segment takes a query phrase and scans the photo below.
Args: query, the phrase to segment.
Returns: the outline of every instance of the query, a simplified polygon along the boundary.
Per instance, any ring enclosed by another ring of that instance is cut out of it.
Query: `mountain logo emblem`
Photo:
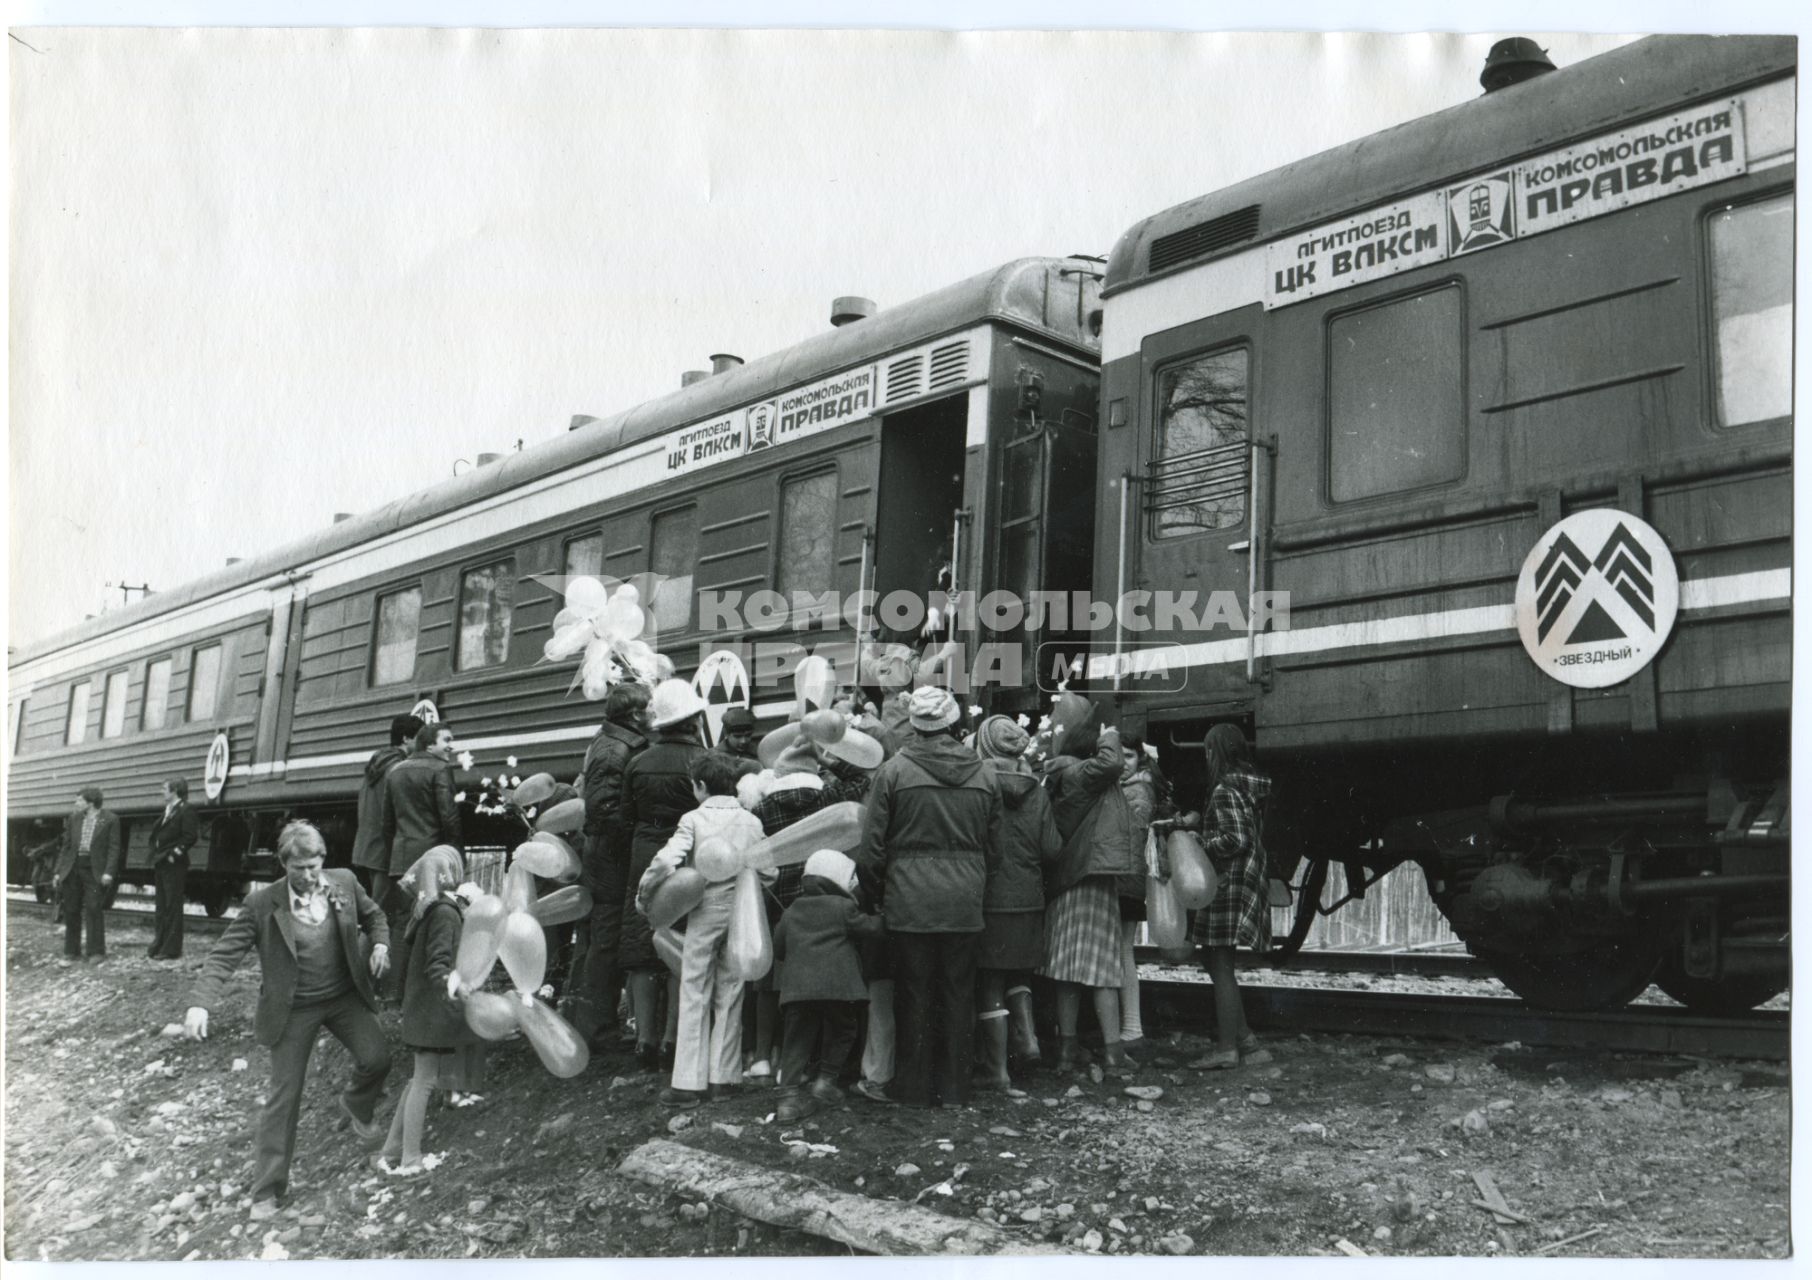
[[[1642,519],[1612,509],[1592,509],[1574,513],[1548,529],[1527,557],[1518,578],[1515,601],[1516,626],[1528,655],[1550,676],[1573,687],[1600,688],[1623,682],[1654,658],[1670,634],[1678,609],[1679,583],[1672,555],[1659,534]]]

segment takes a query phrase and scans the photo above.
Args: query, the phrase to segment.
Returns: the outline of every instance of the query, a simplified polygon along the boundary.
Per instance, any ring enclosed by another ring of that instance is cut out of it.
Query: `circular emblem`
[[[410,714],[422,721],[424,725],[439,723],[440,719],[436,704],[430,699],[425,698],[418,701],[411,709]]]
[[[206,797],[210,802],[217,800],[223,792],[228,780],[230,761],[230,745],[227,733],[223,731],[216,734],[210,745],[204,769],[204,789]]]
[[[1515,615],[1518,632],[1527,653],[1544,672],[1565,685],[1599,689],[1620,683],[1646,666],[1666,641],[1677,615],[1680,587],[1672,555],[1661,536],[1642,519],[1614,509],[1590,509],[1571,514],[1548,529],[1527,556],[1516,583]]]

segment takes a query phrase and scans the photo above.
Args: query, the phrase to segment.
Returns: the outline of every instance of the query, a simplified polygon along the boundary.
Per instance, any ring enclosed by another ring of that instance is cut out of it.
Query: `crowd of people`
[[[1165,833],[1198,829],[1221,888],[1192,926],[1215,984],[1218,1047],[1192,1066],[1218,1070],[1269,1057],[1245,1024],[1232,964],[1235,947],[1268,944],[1268,885],[1260,830],[1269,783],[1236,725],[1216,725],[1206,739],[1207,784],[1199,813],[1178,806],[1152,749],[1100,722],[1092,702],[1061,694],[1042,723],[994,714],[975,721],[944,687],[896,688],[877,707],[852,688],[835,698],[838,733],[813,735],[796,720],[760,735],[747,709],[731,709],[713,746],[705,700],[685,681],[613,685],[579,776],[559,794],[583,799],[582,876],[592,906],[566,947],[560,1007],[594,1053],[631,1054],[641,1070],[666,1074],[662,1106],[689,1110],[755,1087],[775,1087],[777,1119],[792,1122],[853,1095],[864,1104],[964,1107],[978,1090],[1018,1094],[1025,1072],[1088,1066],[1080,1013],[1091,1007],[1106,1069],[1135,1067],[1143,1036],[1134,945],[1149,883],[1166,878]],[[432,1092],[476,1087],[483,1044],[464,1016],[456,959],[463,913],[472,901],[450,771],[451,729],[399,717],[364,775],[353,872],[323,870],[325,846],[312,826],[291,822],[278,841],[286,878],[253,894],[210,956],[190,1004],[188,1032],[201,1035],[234,967],[256,949],[264,972],[255,1032],[272,1051],[272,1083],[259,1128],[255,1202],[272,1205],[285,1192],[309,1050],[323,1026],[350,1049],[356,1066],[340,1105],[384,1169],[411,1174],[423,1168],[423,1124]],[[649,914],[665,883],[715,846],[717,868],[824,809],[859,801],[860,833],[852,849],[823,848],[757,876],[774,964],[753,978],[733,945],[739,881],[717,878],[678,923],[656,927]],[[403,1039],[415,1069],[387,1132],[375,1116],[390,1056],[376,1017],[385,996],[401,1002]]]

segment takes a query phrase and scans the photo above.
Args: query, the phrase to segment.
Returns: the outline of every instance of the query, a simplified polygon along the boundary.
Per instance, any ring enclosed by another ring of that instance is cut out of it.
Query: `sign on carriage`
[[[853,370],[784,394],[775,403],[774,443],[780,444],[870,416],[877,404],[875,368],[871,366]]]
[[[216,734],[211,743],[204,764],[204,794],[209,802],[218,800],[227,784],[230,767],[230,743],[228,735],[224,730]]]
[[[671,478],[746,452],[742,412],[738,411],[703,423],[687,427],[670,434],[665,454],[665,477]]]
[[[1499,171],[1486,173],[1269,244],[1266,249],[1265,308],[1276,308],[1481,249],[1485,249],[1741,175],[1747,171],[1742,99],[1731,98],[1558,149]]]
[[[846,424],[871,415],[878,404],[876,367],[868,365],[788,392],[776,399],[750,406],[668,433],[662,442],[663,478],[670,479],[752,452]]]
[[[1529,655],[1548,676],[1575,688],[1604,688],[1624,681],[1647,665],[1664,645],[1674,624],[1679,602],[1679,581],[1671,552],[1659,534],[1643,520],[1615,509],[1590,509],[1571,514],[1551,527],[1528,554],[1517,580],[1514,611],[1518,633]]]

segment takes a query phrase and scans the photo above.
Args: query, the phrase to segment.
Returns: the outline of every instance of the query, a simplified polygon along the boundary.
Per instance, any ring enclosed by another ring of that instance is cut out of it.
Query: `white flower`
[[[470,751],[462,751],[457,754],[456,759],[462,769],[470,771],[474,766],[474,757]]]
[[[457,803],[463,803],[466,799],[466,792],[462,790],[455,794],[454,798]]]
[[[518,761],[516,757],[512,755],[506,758],[506,767],[513,770],[517,767]]]
[[[509,781],[509,785],[513,788],[521,786],[522,778],[518,775],[512,775]],[[513,765],[514,763],[513,757],[510,763]]]
[[[1017,724],[1023,728],[1030,728],[1030,723],[1029,717],[1025,714],[1021,713],[1016,718]]]
[[[491,778],[487,776],[482,778],[479,785],[483,788],[489,788],[491,784]]]
[[[983,713],[983,708],[978,705],[971,704],[968,708],[968,713],[971,718],[979,718]]]

